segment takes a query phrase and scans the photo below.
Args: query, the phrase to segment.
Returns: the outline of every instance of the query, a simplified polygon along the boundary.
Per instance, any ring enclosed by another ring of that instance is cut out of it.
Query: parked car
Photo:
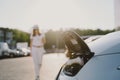
[[[25,53],[24,56],[30,56],[30,50],[26,48],[22,48],[22,51]]]
[[[0,56],[1,58],[7,56],[9,56],[9,52],[8,54],[9,51],[9,48],[7,43],[3,42],[0,42]]]
[[[92,36],[86,39],[85,40],[86,43],[89,43],[98,39],[102,37],[104,35],[95,35],[97,36]]]
[[[61,68],[56,78],[56,80],[120,80],[120,31],[110,33],[94,41],[89,43],[88,45],[81,39],[77,33],[70,31],[64,33],[64,38],[63,38],[67,47],[68,51],[67,50],[67,55],[69,58],[69,59]]]
[[[19,51],[10,49],[7,43],[5,42],[0,42],[0,56],[1,58],[6,57],[15,57],[19,55]]]
[[[30,54],[30,50],[25,48],[18,48],[17,50],[19,51],[22,56],[29,56]]]
[[[24,56],[25,53],[22,51],[23,50],[19,48],[15,50],[19,51],[19,55],[20,57]]]
[[[11,58],[15,57],[19,57],[20,53],[19,51],[14,49],[13,51],[13,49],[9,49],[8,54],[9,52],[9,57]]]

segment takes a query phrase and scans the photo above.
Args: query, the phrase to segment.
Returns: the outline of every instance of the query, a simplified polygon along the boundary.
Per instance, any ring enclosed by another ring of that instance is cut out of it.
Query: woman
[[[42,63],[42,58],[44,51],[45,53],[44,47],[45,41],[46,43],[45,36],[39,32],[39,28],[38,25],[35,25],[33,28],[33,33],[30,38],[30,44],[31,52],[33,59],[35,71],[35,80],[40,80],[39,74],[41,65]]]

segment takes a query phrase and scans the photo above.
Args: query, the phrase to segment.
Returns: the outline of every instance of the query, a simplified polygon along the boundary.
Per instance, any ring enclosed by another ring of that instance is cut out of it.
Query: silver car
[[[6,42],[0,42],[0,56],[1,58],[6,57],[12,57],[10,58],[18,56],[19,52],[20,51],[15,50],[11,50]]]
[[[9,49],[8,44],[4,42],[0,42],[0,57],[9,56],[9,52],[8,54]]]
[[[120,80],[120,31],[115,32],[111,33],[108,34],[98,39],[93,42],[86,44],[84,42],[77,33],[70,31],[66,32],[65,32],[63,40],[64,39],[68,52],[67,50],[67,55],[69,58],[69,59],[61,68],[56,78],[56,80]]]

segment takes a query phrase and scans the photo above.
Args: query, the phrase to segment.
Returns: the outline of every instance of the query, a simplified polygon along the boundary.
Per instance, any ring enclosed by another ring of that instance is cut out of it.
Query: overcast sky
[[[76,27],[84,29],[95,29],[99,28],[104,29],[113,29],[114,27],[114,5],[113,0],[0,0],[0,26],[3,27],[15,28],[26,31],[30,31],[29,30],[34,24],[38,24],[39,25],[41,29],[53,29],[55,30],[61,28],[67,29],[69,28]]]

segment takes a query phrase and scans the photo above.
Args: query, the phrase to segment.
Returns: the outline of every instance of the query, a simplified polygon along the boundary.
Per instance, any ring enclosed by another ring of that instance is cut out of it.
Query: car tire
[[[2,52],[1,58],[5,58],[4,52]]]
[[[11,53],[9,56],[10,58],[14,58],[14,54]]]

